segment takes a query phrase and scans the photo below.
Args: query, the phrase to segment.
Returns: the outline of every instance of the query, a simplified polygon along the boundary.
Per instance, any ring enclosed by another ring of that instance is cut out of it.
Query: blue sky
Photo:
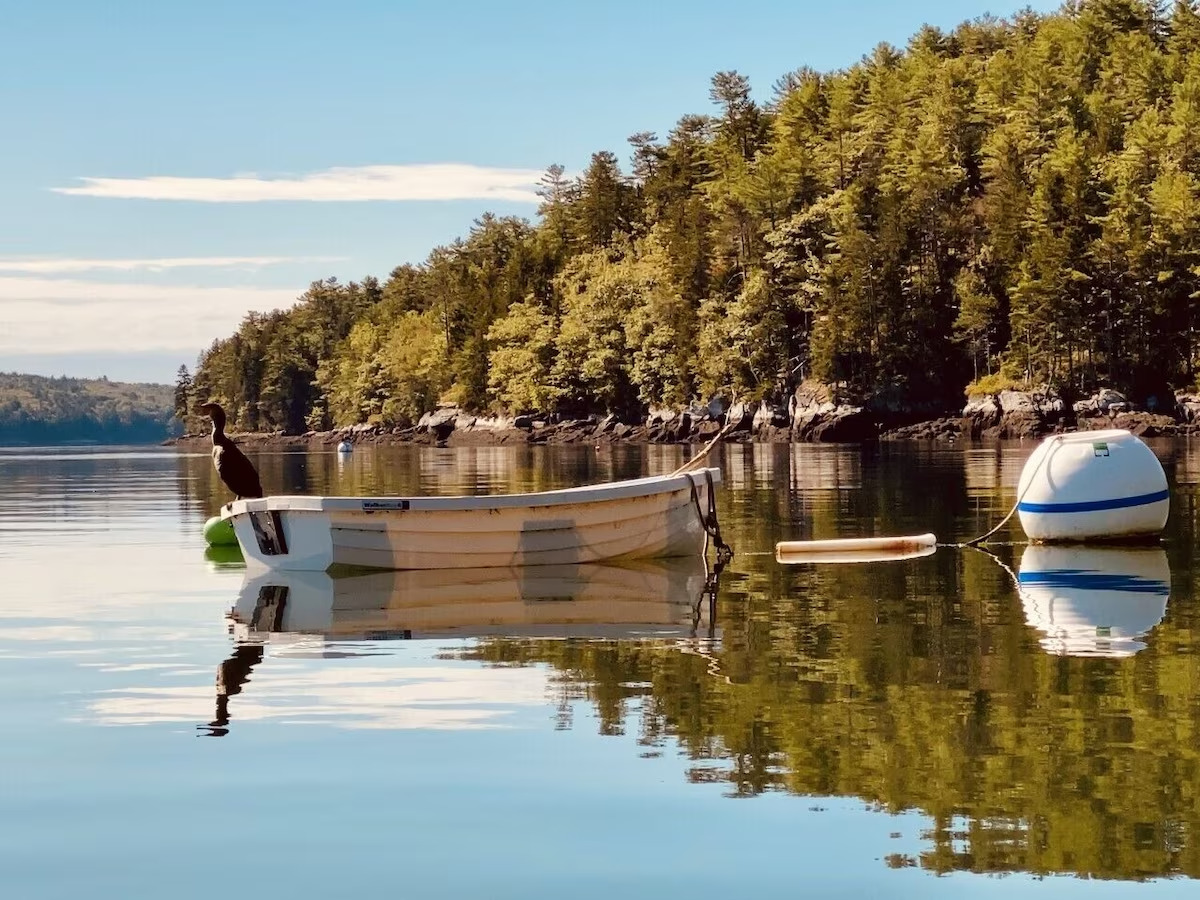
[[[579,172],[594,151],[608,149],[628,160],[627,136],[643,129],[665,135],[683,114],[710,111],[709,78],[719,70],[736,69],[749,77],[759,99],[768,99],[774,79],[802,65],[830,71],[852,64],[882,40],[901,45],[925,22],[948,28],[987,12],[1007,16],[1017,7],[981,0],[710,2],[452,2],[253,0],[194,3],[121,0],[28,3],[6,2],[0,36],[0,100],[6,118],[0,160],[0,370],[168,382],[212,340],[230,334],[246,312],[290,305],[311,280],[332,275],[348,281],[424,259],[432,248],[464,234],[484,210],[533,218],[532,184],[552,162]],[[1059,3],[1032,2],[1033,9],[1053,10]]]

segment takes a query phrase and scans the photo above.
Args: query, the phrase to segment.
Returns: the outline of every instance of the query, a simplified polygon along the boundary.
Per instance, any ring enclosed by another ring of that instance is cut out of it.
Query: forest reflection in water
[[[647,755],[680,749],[690,758],[689,780],[725,784],[730,797],[776,791],[809,797],[855,797],[886,811],[920,810],[932,819],[920,854],[890,856],[888,864],[946,871],[1061,873],[1127,879],[1172,875],[1200,876],[1200,644],[1197,639],[1194,486],[1199,465],[1188,444],[1155,444],[1173,487],[1171,520],[1162,547],[1127,550],[1029,547],[1016,527],[987,553],[944,548],[925,558],[869,565],[779,566],[769,551],[777,540],[933,531],[949,543],[983,532],[1007,511],[1028,445],[994,448],[750,446],[723,448],[722,528],[738,555],[722,574],[713,610],[695,618],[694,577],[660,573],[636,585],[638,616],[674,629],[670,635],[570,632],[582,622],[557,622],[559,634],[536,633],[538,602],[509,577],[470,586],[479,605],[510,603],[508,615],[437,623],[435,607],[404,608],[414,594],[391,575],[371,585],[312,584],[287,587],[310,624],[271,608],[271,592],[248,581],[236,603],[240,659],[290,643],[326,652],[353,652],[358,641],[370,641],[369,652],[387,652],[382,638],[467,628],[474,640],[452,644],[446,652],[504,670],[533,666],[548,670],[563,713],[558,727],[573,727],[569,709],[579,701],[595,708],[601,733],[635,733]],[[603,456],[585,448],[482,448],[470,451],[382,450],[339,461],[331,454],[266,456],[260,462],[272,489],[354,493],[522,491],[671,470],[686,448],[616,448]],[[582,576],[574,599],[615,609],[625,588],[595,574]],[[221,496],[202,468],[183,458],[179,477],[212,508]],[[228,704],[222,728],[237,727],[237,698]],[[237,690],[253,692],[254,673],[243,672]]]

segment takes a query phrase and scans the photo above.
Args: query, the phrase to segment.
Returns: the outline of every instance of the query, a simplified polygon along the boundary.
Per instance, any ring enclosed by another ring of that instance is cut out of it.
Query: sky
[[[712,74],[732,68],[749,77],[758,100],[768,100],[776,78],[803,65],[825,72],[850,66],[883,40],[902,47],[924,22],[946,28],[987,13],[1005,17],[1024,5],[1048,12],[1059,3],[1013,0],[821,0],[741,0],[611,0],[605,3],[378,0],[209,0],[197,4],[174,0],[0,0],[0,337],[0,371],[169,383],[215,339],[231,335],[247,312],[289,307],[314,279],[378,277],[464,235],[483,211],[536,219],[536,181],[551,163],[580,173],[594,152],[611,149],[627,165],[627,136],[646,129],[665,136],[684,114],[714,112],[707,94]]]

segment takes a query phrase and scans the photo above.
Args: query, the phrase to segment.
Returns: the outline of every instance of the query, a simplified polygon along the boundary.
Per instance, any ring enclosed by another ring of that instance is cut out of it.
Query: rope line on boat
[[[1051,446],[1032,473],[1028,482],[1017,498],[1013,506],[1005,517],[993,528],[984,534],[969,541],[962,543],[950,545],[957,548],[975,547],[1000,530],[1011,518],[1017,511],[1025,495],[1034,484],[1036,476],[1062,444],[1063,436],[1058,436],[1053,439]]]
[[[706,482],[708,509],[707,513],[702,509],[695,480],[689,476],[689,484],[691,492],[691,498],[706,534],[704,551],[706,557],[709,537],[711,537],[717,550],[717,563],[722,566],[733,558],[733,549],[723,541],[716,509],[715,490],[711,472],[705,470],[703,474]]]
[[[719,441],[741,423],[740,419],[731,418],[705,446],[702,450],[670,474],[672,477],[683,474],[693,469],[700,463],[704,461],[707,456]]]

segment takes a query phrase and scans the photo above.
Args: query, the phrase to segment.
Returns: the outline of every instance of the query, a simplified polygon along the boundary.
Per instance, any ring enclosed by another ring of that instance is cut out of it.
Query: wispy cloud
[[[190,356],[217,338],[233,333],[248,310],[264,311],[291,306],[304,288],[182,286],[105,282],[25,276],[0,276],[0,354],[172,351]]]
[[[124,259],[47,258],[0,259],[0,272],[15,272],[35,274],[56,274],[92,271],[144,271],[153,272],[189,268],[233,268],[252,269],[292,263],[333,262],[343,261],[346,257],[328,256],[311,257],[247,256],[232,256],[228,257],[191,257]]]
[[[219,178],[156,176],[133,178],[82,177],[80,186],[51,188],[57,193],[91,197],[233,203],[280,201],[338,202],[371,201],[436,201],[481,199],[537,204],[536,185],[542,173],[533,169],[490,168],[464,164],[441,164],[387,165],[333,168],[293,177],[263,177],[253,174]]]

